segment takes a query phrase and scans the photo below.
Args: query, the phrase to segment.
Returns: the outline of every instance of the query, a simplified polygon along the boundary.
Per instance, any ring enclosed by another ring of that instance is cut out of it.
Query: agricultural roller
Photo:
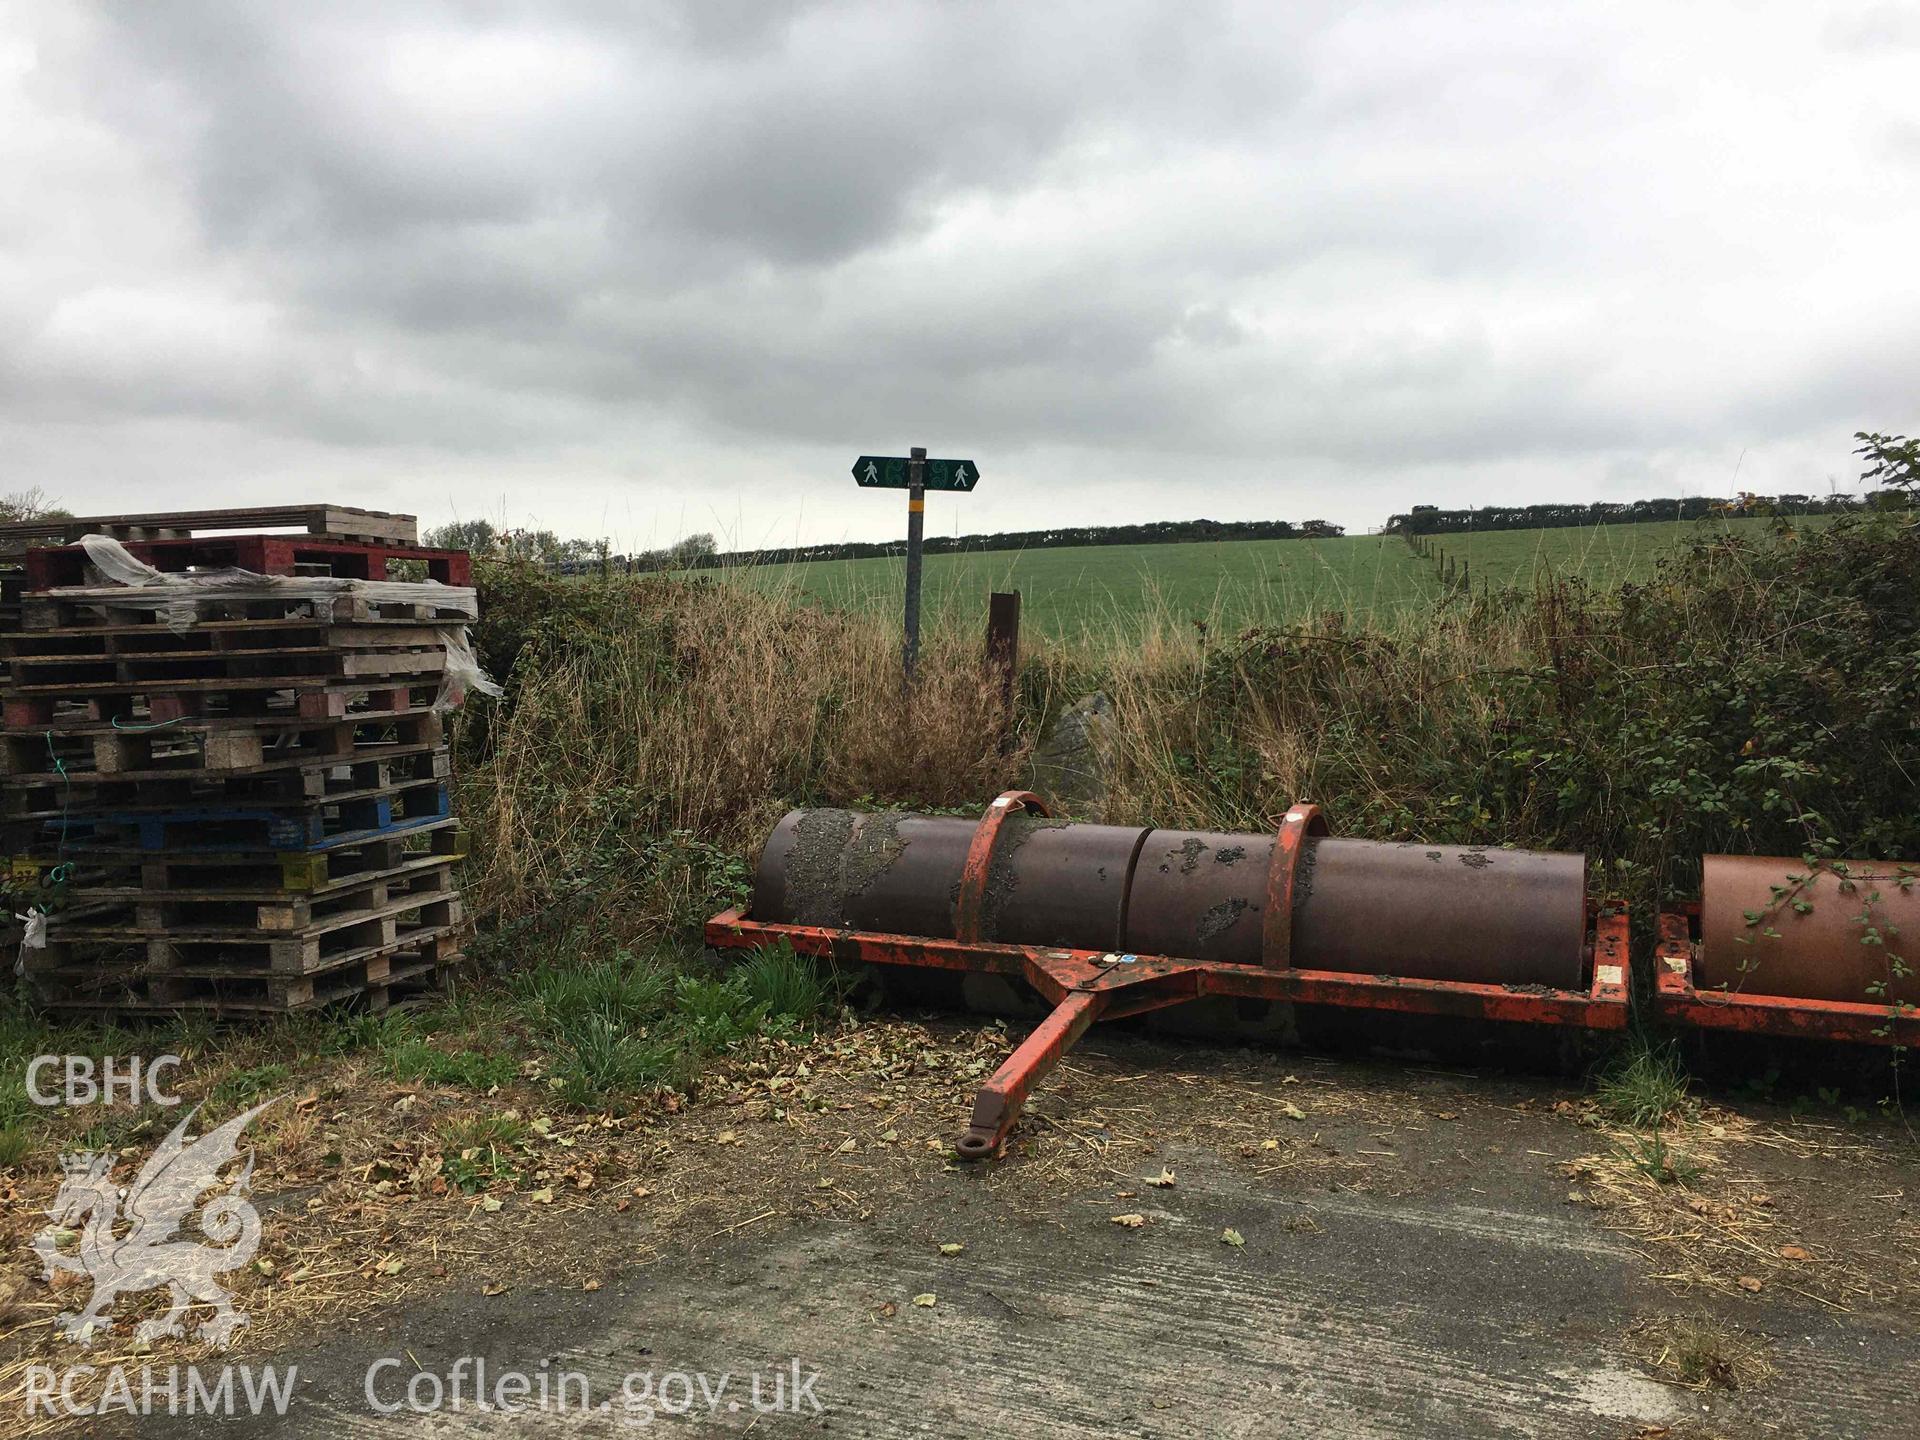
[[[825,809],[793,810],[776,825],[757,863],[750,905],[710,919],[705,939],[717,949],[778,946],[844,963],[925,968],[1024,979],[1054,1008],[982,1087],[956,1153],[969,1160],[998,1154],[1035,1085],[1096,1020],[1134,1016],[1210,997],[1613,1030],[1627,1025],[1630,975],[1626,906],[1587,895],[1583,855],[1334,838],[1316,805],[1294,805],[1272,834],[1232,834],[1084,823],[1052,818],[1038,796],[1016,790],[999,796],[980,819]],[[1889,1023],[1889,1007],[1819,997],[1831,959],[1782,942],[1764,953],[1772,990],[1745,997],[1768,1005],[1729,1010],[1745,992],[1720,980],[1719,919],[1731,904],[1744,932],[1755,862],[1709,859],[1707,903],[1663,915],[1659,1004],[1689,1024],[1693,1006],[1743,1016],[1743,1028],[1868,1040]],[[1909,1044],[1920,1035],[1911,1013],[1892,1022]]]
[[[1920,865],[1847,859],[1814,863],[1789,858],[1711,855],[1704,858],[1701,902],[1662,911],[1655,957],[1654,1000],[1657,1011],[1673,1023],[1701,1028],[1889,1045],[1920,1045]]]

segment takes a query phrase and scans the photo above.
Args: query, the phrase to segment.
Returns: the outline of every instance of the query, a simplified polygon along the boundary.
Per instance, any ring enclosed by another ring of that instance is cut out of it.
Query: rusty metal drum
[[[1249,965],[1262,964],[1262,916],[1268,873],[1275,845],[1275,836],[1155,829],[1147,838],[1137,865],[1128,905],[1125,947],[1132,952]]]
[[[1709,855],[1703,861],[1700,949],[1693,971],[1696,989],[1862,1004],[1920,1004],[1920,865],[1895,862],[1843,861],[1844,873],[1826,864],[1814,871],[1798,858]],[[1909,974],[1901,976],[1894,957],[1900,957]]]
[[[1583,989],[1586,958],[1585,862],[1579,854],[1323,838],[1307,842],[1296,892],[1292,962],[1295,967],[1451,981]]]
[[[1292,967],[1375,975],[1577,990],[1584,985],[1586,927],[1583,858],[1579,855],[1318,838],[1304,842],[1293,889]],[[1284,962],[1263,954],[1263,914],[1276,837],[1094,825],[1009,813],[993,845],[980,906],[981,940],[1166,956],[1249,966]],[[755,879],[753,915],[764,920],[937,938],[955,937],[957,902],[977,821],[947,817],[809,809],[785,816],[762,853]]]
[[[1296,881],[1290,965],[1295,968],[1469,982],[1578,988],[1584,984],[1586,924],[1583,856],[1568,854],[1319,838],[1305,840]],[[1266,878],[1276,842],[1272,836],[1155,830],[1143,849],[1128,907],[1128,947],[1136,951],[1248,965],[1268,963],[1262,952]]]
[[[821,809],[792,811],[782,819],[763,851],[755,873],[752,914],[763,920],[951,939],[956,933],[955,904],[977,821],[949,817]],[[1068,822],[1015,813],[1005,820],[986,875],[981,939],[1005,943],[1108,949],[1120,945],[1128,881],[1145,829]]]

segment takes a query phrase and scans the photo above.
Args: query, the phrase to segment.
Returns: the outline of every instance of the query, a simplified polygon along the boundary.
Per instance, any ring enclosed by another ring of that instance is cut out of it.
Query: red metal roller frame
[[[1262,961],[1267,968],[1281,970],[1291,968],[1292,930],[1297,875],[1306,839],[1330,834],[1328,825],[1317,804],[1298,804],[1289,810],[1279,826],[1268,875],[1262,926]]]
[[[956,904],[956,939],[897,935],[820,926],[754,921],[739,907],[716,915],[705,925],[705,943],[716,948],[754,949],[784,943],[803,953],[845,964],[905,965],[1022,977],[1056,1007],[980,1088],[968,1130],[955,1142],[958,1158],[975,1161],[999,1155],[1035,1084],[1051,1070],[1095,1020],[1124,1018],[1206,996],[1377,1009],[1402,1013],[1613,1029],[1625,1028],[1628,1002],[1628,916],[1624,905],[1612,901],[1588,906],[1595,941],[1590,987],[1583,991],[1294,969],[1287,932],[1264,949],[1270,963],[1255,965],[982,941],[985,883],[1000,825],[1014,809],[1047,810],[1028,792],[1008,792],[990,805],[969,851]],[[1295,806],[1282,823],[1268,893],[1272,904],[1276,885],[1289,912],[1298,854],[1306,837],[1327,832],[1315,806]]]
[[[969,1128],[956,1142],[956,1151],[963,1159],[982,1159],[998,1153],[1037,1081],[1051,1070],[1105,1008],[1105,995],[1071,990],[1034,982],[1055,1001],[1055,1009],[978,1090]],[[986,893],[996,844],[1006,818],[1024,809],[1045,817],[1051,812],[1039,796],[1027,791],[1006,791],[988,806],[969,845],[955,902],[955,939],[969,946],[981,942],[985,929]]]
[[[1002,826],[1008,816],[1018,810],[1029,810],[1043,817],[1051,814],[1042,799],[1033,792],[1009,790],[998,796],[987,808],[972,838],[964,864],[955,906],[955,939],[970,943],[981,939],[984,931],[986,892],[994,849]]]
[[[1688,904],[1664,909],[1659,916],[1659,940],[1655,955],[1655,1006],[1668,1021],[1695,1027],[1854,1043],[1908,1046],[1920,1045],[1920,1011],[1910,1004],[1851,1002],[1696,988],[1694,973],[1695,948],[1699,935],[1699,904]]]

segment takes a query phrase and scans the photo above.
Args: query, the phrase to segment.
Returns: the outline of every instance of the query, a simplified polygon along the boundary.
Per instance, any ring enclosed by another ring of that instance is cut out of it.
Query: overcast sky
[[[1852,431],[1920,428],[1920,3],[1477,4],[752,4],[744,0],[404,3],[0,0],[0,490],[39,485],[80,512],[315,500],[545,526],[638,548],[700,529],[742,546],[902,534],[902,497],[853,487],[852,457],[920,444],[980,464],[978,491],[929,501],[937,533],[1150,519],[1323,517],[1362,529],[1415,502],[1451,505],[1853,487]]]

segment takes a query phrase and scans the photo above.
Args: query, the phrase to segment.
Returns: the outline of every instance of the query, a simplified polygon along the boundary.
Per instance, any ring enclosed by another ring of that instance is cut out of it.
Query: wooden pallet
[[[419,865],[462,860],[469,852],[469,835],[462,821],[451,818],[404,832],[319,851],[252,852],[108,852],[74,855],[64,862],[71,867],[69,888],[95,893],[118,891],[129,897],[140,895],[211,895],[272,900],[289,891],[321,895],[378,874],[397,874]],[[44,873],[52,863],[42,857],[12,855],[9,864],[16,878]]]
[[[390,749],[432,747],[445,743],[444,716],[429,709],[397,711],[368,706],[337,720],[292,715],[265,717],[198,717],[156,728],[116,728],[112,722],[0,734],[0,775],[22,784],[44,784],[48,775],[75,786],[107,779],[165,779],[181,773],[260,774],[291,767],[355,761]]]
[[[47,1008],[108,1015],[193,1011],[221,1015],[290,1013],[355,1000],[376,1011],[409,997],[439,989],[450,970],[462,960],[456,932],[416,936],[383,952],[355,957],[314,975],[224,974],[74,967],[66,970],[27,970],[28,977]]]
[[[108,624],[91,623],[65,626],[8,626],[0,640],[0,651],[7,655],[52,655],[66,650],[79,654],[134,653],[142,649],[176,649],[198,644],[213,649],[272,649],[284,645],[320,643],[349,646],[415,643],[412,638],[392,639],[393,633],[433,635],[439,632],[410,618],[375,616],[356,621],[335,621],[331,616],[279,615],[209,619],[178,632],[150,608],[131,611],[128,618]]]
[[[435,580],[442,584],[464,586],[471,583],[471,556],[465,551],[381,542],[253,534],[124,542],[128,552],[150,567],[171,574],[193,571],[237,570],[256,575],[323,577],[366,580]],[[106,581],[83,546],[35,548],[22,557],[28,592],[99,584]]]
[[[449,779],[452,764],[446,746],[392,747],[343,759],[319,758],[241,773],[179,769],[156,775],[88,772],[78,776],[0,778],[0,818],[8,822],[40,819],[79,818],[101,811],[124,815],[163,812],[208,804],[277,807],[348,801],[420,782]]]
[[[269,637],[230,629],[214,632],[146,632],[132,636],[110,631],[76,635],[69,630],[49,639],[30,633],[5,638],[14,692],[24,695],[83,695],[92,690],[126,689],[156,682],[204,682],[277,676],[356,678],[361,676],[437,672],[445,668],[445,640],[438,629],[423,626],[353,627],[278,627]]]
[[[24,572],[17,568],[0,565],[0,632],[18,630],[20,626],[21,598],[24,587]],[[0,686],[4,686],[9,668],[6,656],[0,653]]]
[[[468,836],[457,820],[400,837],[324,852],[288,852],[272,857],[197,856],[146,858],[108,857],[81,860],[70,868],[64,892],[74,904],[120,902],[284,906],[299,897],[322,903],[339,893],[354,893],[377,879],[405,886],[414,874],[457,864],[467,854]],[[32,880],[44,866],[12,859],[14,876]]]
[[[16,689],[4,700],[4,724],[11,730],[90,730],[103,724],[130,733],[185,721],[226,719],[265,724],[296,720],[337,720],[360,714],[398,714],[431,709],[440,697],[441,675],[432,672],[341,680],[318,677],[283,676],[201,682],[179,681],[151,682],[140,688],[90,688],[82,694],[25,694]]]
[[[343,915],[380,913],[399,900],[457,894],[453,857],[429,854],[405,864],[342,879],[317,892],[284,888],[149,890],[142,886],[75,882],[65,891],[65,906],[49,921],[49,934],[59,939],[76,926],[91,930],[117,926],[147,937],[213,931],[294,935]]]
[[[299,621],[360,625],[379,622],[461,624],[471,622],[471,590],[457,589],[447,597],[405,601],[380,601],[349,593],[313,597],[235,598],[212,591],[201,594],[162,597],[138,587],[117,586],[64,590],[22,596],[19,628],[20,632],[96,626],[125,626],[145,624],[166,628],[170,608],[177,602],[193,629],[216,622]]]
[[[105,534],[122,541],[190,537],[197,532],[287,529],[298,527],[312,535],[412,545],[419,540],[415,516],[319,503],[302,505],[53,518],[0,524],[0,554],[20,554],[33,546],[73,544],[87,534]]]
[[[69,812],[60,818],[69,852],[86,857],[103,852],[201,853],[314,851],[357,844],[410,831],[452,817],[448,785],[440,779],[399,785],[381,792],[337,797],[303,805],[202,804],[196,807],[150,812],[96,812],[78,815]]]
[[[27,961],[28,968],[63,969],[120,965],[146,972],[240,975],[268,972],[279,975],[312,975],[424,935],[458,930],[465,918],[458,892],[450,886],[416,893],[404,888],[396,895],[388,882],[377,882],[358,894],[347,892],[332,898],[333,908],[297,928],[261,929],[251,923],[145,923],[163,906],[108,907],[103,915],[84,906],[78,912],[62,911],[47,921],[48,946]],[[300,898],[298,905],[309,908],[316,902]],[[416,881],[436,878],[423,871]],[[295,913],[291,902],[281,915]]]

